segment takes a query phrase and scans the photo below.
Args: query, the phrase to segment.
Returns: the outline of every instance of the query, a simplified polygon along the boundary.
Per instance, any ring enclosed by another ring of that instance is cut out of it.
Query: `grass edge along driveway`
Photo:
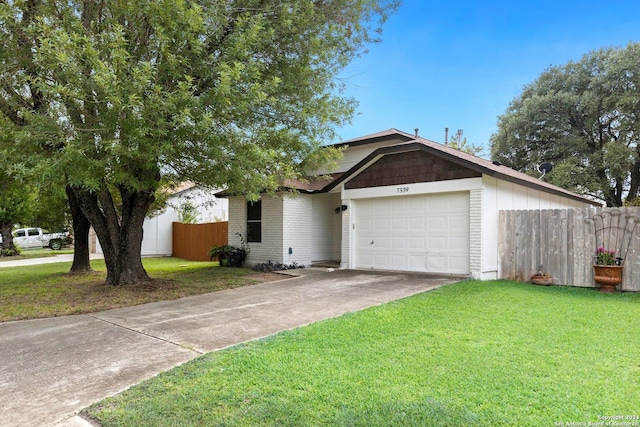
[[[256,277],[256,272],[248,268],[220,268],[217,263],[188,261],[183,259],[167,257],[143,258],[143,264],[152,280],[133,286],[106,286],[104,282],[106,275],[104,260],[91,260],[94,273],[69,275],[70,262],[37,265],[25,267],[0,267],[0,322],[96,312],[116,308],[132,306],[146,303],[174,299],[259,283],[264,279]]]
[[[544,287],[501,281],[486,282],[466,281],[391,303],[202,356],[91,407],[84,413],[106,426],[152,426],[201,425],[240,426],[390,426],[486,426],[505,425],[536,426],[607,422],[607,417],[624,416],[633,422],[640,416],[640,294],[603,295],[591,289]]]

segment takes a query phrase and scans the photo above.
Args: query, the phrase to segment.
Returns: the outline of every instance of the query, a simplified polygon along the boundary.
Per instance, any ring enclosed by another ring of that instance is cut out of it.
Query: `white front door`
[[[469,260],[469,192],[428,195],[404,196],[357,200],[355,230],[356,239],[355,264],[357,268],[460,274],[470,273]]]

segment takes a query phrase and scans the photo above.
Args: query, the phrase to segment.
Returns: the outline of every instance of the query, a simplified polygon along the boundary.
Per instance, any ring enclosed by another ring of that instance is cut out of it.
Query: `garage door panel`
[[[373,219],[367,218],[363,218],[358,221],[358,227],[360,230],[364,232],[371,231],[375,230],[374,221]]]
[[[468,250],[468,238],[465,236],[460,236],[458,237],[454,236],[450,236],[448,240],[449,245],[449,249],[455,250],[464,251]]]
[[[433,236],[428,239],[428,249],[430,250],[443,249],[447,249],[447,237],[443,236]]]
[[[426,226],[427,221],[426,217],[422,216],[419,217],[413,216],[408,219],[409,223],[408,225],[411,229],[418,230],[423,230]]]
[[[374,256],[374,262],[377,264],[386,265],[390,264],[389,254],[379,253],[375,253]]]
[[[408,228],[408,218],[400,217],[396,217],[391,220],[391,230],[394,231],[402,231]]]
[[[376,218],[374,221],[374,225],[376,232],[383,231],[387,231],[391,229],[391,219],[389,218]]]
[[[391,250],[393,251],[397,250],[401,250],[405,253],[408,248],[409,250],[409,240],[400,236],[394,236],[392,237],[391,238]]]
[[[427,243],[427,239],[426,236],[411,236],[409,239],[409,248],[413,250],[421,250],[426,251],[427,247],[428,247]]]
[[[448,219],[446,216],[438,215],[431,215],[427,217],[428,227],[432,230],[443,230],[447,228],[448,223]]]
[[[468,200],[464,200],[461,198],[449,198],[451,199],[447,199],[447,206],[450,211],[460,211],[467,210],[468,212]]]
[[[458,256],[453,255],[448,257],[448,267],[453,270],[459,270],[468,269],[468,257],[464,257]]]
[[[426,262],[427,258],[423,255],[414,255],[410,254],[407,258],[408,258],[407,271],[425,271],[427,267]]]
[[[391,253],[390,258],[391,265],[395,267],[394,269],[401,270],[406,270],[408,267],[408,259],[406,255],[404,254],[392,254]]]
[[[432,255],[427,258],[427,271],[438,272],[447,272],[447,266],[446,257],[439,255]]]
[[[356,201],[356,267],[409,271],[420,271],[465,274],[469,273],[469,193],[453,193],[437,195],[404,196]]]

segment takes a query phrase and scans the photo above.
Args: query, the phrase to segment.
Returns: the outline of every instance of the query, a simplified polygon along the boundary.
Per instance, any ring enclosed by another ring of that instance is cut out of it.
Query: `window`
[[[31,236],[39,236],[39,230],[37,229],[29,229],[28,231],[28,235]]]
[[[24,230],[18,230],[18,231],[14,233],[14,237],[25,237],[26,235],[26,231]]]
[[[247,202],[247,242],[261,242],[261,218],[262,216],[261,201],[254,202]]]

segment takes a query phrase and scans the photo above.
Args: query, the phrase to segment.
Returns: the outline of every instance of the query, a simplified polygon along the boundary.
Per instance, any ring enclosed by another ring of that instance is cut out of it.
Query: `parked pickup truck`
[[[16,245],[23,249],[30,248],[44,248],[48,247],[54,250],[59,250],[67,244],[71,243],[72,239],[71,235],[67,232],[55,233],[50,233],[40,228],[22,228],[13,231],[13,240]]]

